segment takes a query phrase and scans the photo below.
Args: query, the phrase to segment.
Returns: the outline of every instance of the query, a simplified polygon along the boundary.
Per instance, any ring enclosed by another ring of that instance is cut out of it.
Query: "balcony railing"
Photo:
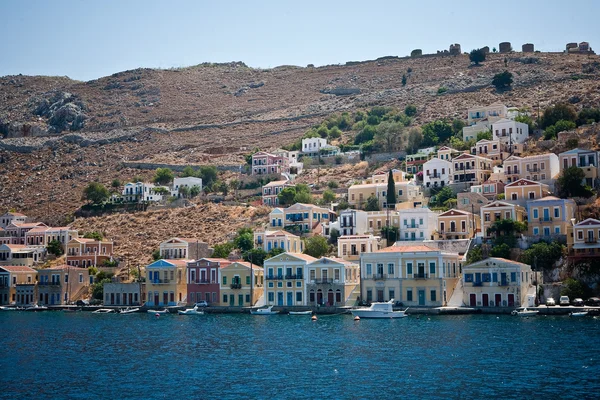
[[[289,275],[285,275],[285,279],[303,279],[303,275],[301,274],[287,274]]]
[[[293,222],[304,221],[304,218],[301,216],[289,216],[285,219],[288,221]]]
[[[499,282],[499,286],[507,286],[509,285],[509,281],[507,280],[502,280]]]
[[[539,222],[551,222],[553,221],[552,217],[541,217],[543,218],[539,218]]]
[[[410,224],[408,225],[404,225],[405,230],[406,229],[410,229],[419,228],[419,224]]]
[[[172,281],[171,280],[167,279],[156,279],[152,280],[152,279],[148,281],[153,284],[168,284]]]
[[[331,284],[333,283],[333,279],[314,279],[314,283],[317,284]]]
[[[379,273],[375,273],[377,274],[373,274],[373,280],[383,280],[387,279],[387,275],[385,274]]]
[[[241,283],[232,283],[231,285],[230,283],[230,288],[233,289],[241,289],[242,285]]]
[[[474,287],[479,287],[483,286],[483,282],[481,281],[474,281],[473,284]]]
[[[38,282],[38,286],[60,286],[61,284],[60,282],[52,281],[50,282]]]
[[[592,238],[589,237],[585,238],[585,239],[584,243],[589,244],[597,243],[597,239],[596,238]]]
[[[266,280],[281,280],[283,279],[283,275],[268,275],[267,277],[266,275]]]
[[[428,279],[428,274],[426,273],[417,273],[413,274],[413,279]]]

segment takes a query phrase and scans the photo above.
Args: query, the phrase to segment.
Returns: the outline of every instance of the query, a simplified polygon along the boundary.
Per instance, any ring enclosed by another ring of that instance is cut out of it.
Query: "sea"
[[[588,317],[538,316],[526,318],[504,315],[411,316],[399,319],[354,321],[351,315],[322,315],[312,322],[310,316],[219,314],[188,316],[171,315],[70,313],[50,311],[40,313],[0,312],[0,399],[356,399],[575,399],[600,398],[600,320]]]

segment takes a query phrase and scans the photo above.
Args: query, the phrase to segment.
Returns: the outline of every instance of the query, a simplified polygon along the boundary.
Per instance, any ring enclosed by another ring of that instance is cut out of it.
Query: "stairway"
[[[86,285],[86,286],[81,287],[76,293],[71,296],[69,300],[74,303],[75,302],[81,299],[85,298],[85,299],[89,298],[89,291],[90,287]]]
[[[353,288],[349,293],[347,298],[345,299],[344,304],[346,306],[356,306],[356,298],[361,295],[360,294],[360,285],[358,284],[353,287]]]
[[[464,306],[463,301],[463,284],[462,275],[460,275],[458,280],[455,286],[454,291],[450,299],[447,303],[446,307],[460,307]]]

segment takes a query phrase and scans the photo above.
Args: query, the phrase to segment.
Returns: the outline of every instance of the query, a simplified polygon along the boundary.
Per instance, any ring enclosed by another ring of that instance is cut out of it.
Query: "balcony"
[[[508,280],[502,280],[497,284],[500,286],[509,286],[509,284]]]
[[[233,289],[240,289],[242,288],[242,284],[240,283],[232,283],[231,285],[230,283],[230,288]]]
[[[479,287],[483,286],[483,282],[481,281],[474,281],[473,283],[473,287]]]
[[[587,244],[593,244],[597,243],[597,239],[594,237],[587,237],[586,239],[585,237],[584,243]]]
[[[303,275],[301,274],[296,274],[294,275],[285,275],[285,279],[291,279],[289,280],[296,279],[303,279]]]
[[[172,281],[171,280],[167,279],[153,279],[155,280],[150,279],[149,282],[153,284],[168,284]]]
[[[287,215],[286,221],[293,222],[299,222],[304,221],[304,218],[301,216],[297,216],[289,215],[288,217]]]
[[[553,221],[552,217],[542,217],[544,218],[539,218],[539,221],[540,223],[545,222],[551,222]]]
[[[60,286],[61,284],[60,282],[52,281],[50,282],[38,282],[38,286]]]
[[[412,224],[408,225],[404,225],[404,229],[417,229],[419,228],[419,224]]]
[[[428,279],[428,274],[426,273],[417,273],[413,274],[413,279]]]
[[[383,280],[387,279],[388,276],[385,274],[379,273],[375,273],[377,274],[373,274],[373,280]]]
[[[267,277],[266,275],[266,280],[283,280],[283,276],[281,275],[273,276],[275,275],[268,275]]]
[[[331,284],[333,283],[333,279],[314,279],[315,280],[310,282],[312,283],[319,284]]]

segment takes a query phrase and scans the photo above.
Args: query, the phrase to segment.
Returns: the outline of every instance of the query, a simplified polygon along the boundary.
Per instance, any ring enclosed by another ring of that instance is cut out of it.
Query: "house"
[[[399,241],[420,241],[433,239],[433,237],[438,225],[438,214],[428,208],[416,208],[412,209],[404,209],[399,211]]]
[[[467,125],[471,126],[482,120],[488,120],[492,123],[508,116],[508,108],[504,105],[499,103],[495,103],[488,106],[479,106],[473,107],[468,109],[467,114]]]
[[[4,229],[3,235],[6,238],[10,237],[10,243],[13,244],[23,245],[26,244],[26,234],[33,229],[41,227],[49,228],[46,224],[39,222],[30,223],[14,222],[10,222]]]
[[[308,298],[307,305],[312,306],[354,306],[358,304],[358,300],[360,296],[360,269],[359,264],[354,262],[332,257],[322,257],[307,264],[306,268],[308,271],[306,283],[306,289],[308,293]]]
[[[492,129],[493,139],[498,141],[510,147],[508,151],[510,154],[512,145],[524,143],[529,137],[529,128],[527,124],[504,118],[492,123]]]
[[[142,291],[142,285],[140,282],[122,283],[111,282],[111,283],[103,283],[104,306],[139,306],[143,303],[141,297]]]
[[[48,246],[50,242],[59,241],[65,250],[67,243],[73,239],[79,237],[78,231],[70,227],[53,227],[39,226],[30,230],[25,233],[25,244],[31,246]]]
[[[160,258],[167,259],[192,259],[196,260],[205,257],[209,257],[212,255],[213,249],[209,247],[207,243],[195,238],[184,238],[174,237],[160,243],[159,248]]]
[[[368,301],[366,302],[395,300],[403,302],[405,306],[443,306],[451,296],[460,273],[462,264],[462,257],[457,253],[445,252],[436,248],[421,244],[406,246],[391,246],[372,253],[365,253],[361,255],[360,265],[361,281],[361,299]]]
[[[85,238],[75,238],[67,243],[65,254],[66,254],[66,261],[67,265],[84,267],[95,266],[102,266],[105,261],[112,261],[113,257],[113,242],[108,240],[100,240]]]
[[[0,247],[0,265],[28,266],[30,267],[42,261],[46,254],[46,249],[42,246],[30,246],[18,244],[2,244]]]
[[[584,171],[585,175],[584,179],[582,183],[593,188],[598,186],[599,170],[598,171],[599,165],[598,161],[600,152],[591,150],[586,150],[577,148],[559,154],[559,161],[560,173],[569,167],[576,166]]]
[[[338,258],[349,261],[359,261],[361,253],[368,253],[376,251],[382,248],[381,237],[368,234],[358,234],[354,235],[344,235],[339,237],[337,242],[338,252]]]
[[[26,222],[27,216],[21,213],[13,212],[8,211],[0,217],[0,228],[4,229],[10,225],[12,223],[19,224],[23,224]]]
[[[278,194],[287,187],[291,187],[295,186],[287,180],[278,180],[276,181],[272,181],[262,187],[262,201],[263,205],[274,206],[278,206],[279,204]]]
[[[159,202],[163,200],[163,194],[167,194],[171,192],[167,186],[157,186],[151,183],[137,182],[129,182],[124,185],[122,193],[122,198],[127,202]]]
[[[387,172],[375,173],[369,178],[362,183],[376,184],[383,183],[387,184],[389,176],[389,171]],[[392,169],[392,175],[395,183],[399,182],[403,182],[407,180],[406,177],[406,172],[396,169]]]
[[[599,242],[600,234],[600,220],[589,218],[573,225],[573,235],[567,235],[567,245],[570,259],[589,258],[597,259],[600,255],[600,246]]]
[[[35,290],[35,284],[37,280],[37,271],[27,266],[12,266],[0,266],[0,305],[16,304],[17,305],[26,305],[34,303],[37,298],[34,291],[21,294],[23,297],[17,297],[17,288],[21,285],[30,285],[34,287],[29,289]]]
[[[501,258],[492,257],[463,267],[463,303],[468,306],[473,307],[520,307],[527,304],[527,295],[532,287],[534,276],[529,265]]]
[[[447,146],[443,146],[438,149],[437,154],[437,158],[441,160],[450,161],[454,158],[454,156],[461,154],[462,152],[451,148]]]
[[[361,184],[353,185],[348,188],[348,203],[354,207],[363,207],[369,197],[374,196],[378,199],[379,207],[382,209],[387,207],[387,183],[381,183],[373,184],[370,183],[366,184]],[[410,182],[395,182],[396,198],[396,204],[403,202],[420,203],[424,200],[421,187]]]
[[[554,179],[559,173],[559,165],[558,156],[553,153],[545,153],[547,154],[536,155],[524,157],[512,156],[506,159],[504,163],[504,170],[506,178],[506,182],[511,183],[521,179],[525,179],[540,182],[548,181]]]
[[[284,229],[292,232],[305,233],[322,233],[322,224],[328,224],[335,219],[335,213],[329,209],[310,204],[296,203],[286,208],[274,208],[269,215],[270,224],[268,228]]]
[[[406,167],[406,172],[415,175],[423,170],[423,165],[429,158],[429,154],[424,154],[416,153],[418,154],[407,155],[405,159]]]
[[[508,184],[504,188],[505,200],[524,206],[525,206],[528,200],[540,199],[549,195],[550,193],[548,185],[542,183],[524,179],[520,179]]]
[[[385,209],[387,210],[375,211],[371,211],[367,212],[367,222],[368,226],[367,231],[368,234],[380,235],[382,232],[382,228],[389,226],[399,226],[399,211]]]
[[[220,269],[231,264],[233,262],[226,259],[220,258],[202,258],[202,259],[191,261],[187,263],[187,301],[189,305],[203,300],[212,305],[218,305],[220,300],[220,288],[219,273]]]
[[[264,175],[289,173],[289,158],[282,156],[277,156],[273,154],[262,151],[260,151],[252,155],[252,175]]]
[[[504,190],[505,184],[501,181],[496,180],[488,179],[480,185],[475,185],[471,186],[470,190],[474,193],[478,193],[485,197],[489,200],[495,200],[499,194],[504,194]]]
[[[38,276],[38,294],[39,298],[38,305],[61,305],[73,303],[82,298],[87,298],[89,291],[89,283],[90,281],[88,269],[86,268],[73,267],[68,265],[61,265],[59,266],[37,270]]]
[[[261,248],[267,253],[276,248],[282,249],[286,252],[301,253],[303,252],[303,242],[300,237],[291,233],[282,230],[272,231],[258,231],[254,232],[254,239],[255,247]]]
[[[146,266],[146,305],[151,307],[162,306],[174,306],[187,303],[187,292],[186,271],[189,260],[185,259],[160,259]]]
[[[500,140],[494,140],[482,139],[477,142],[471,149],[471,154],[472,154],[487,158],[498,163],[502,162],[506,158],[510,157],[510,153],[507,146],[500,142]]]
[[[481,183],[487,180],[491,174],[492,166],[492,161],[487,158],[465,153],[452,159],[453,167],[453,182],[468,182]]]
[[[324,156],[330,156],[334,155],[339,154],[339,148],[328,144],[326,139],[318,137],[311,138],[302,138],[302,153],[309,156],[315,156],[320,154]]]
[[[299,157],[300,153],[299,151],[290,151],[282,149],[278,149],[274,151],[273,150],[272,154],[278,157],[282,157],[287,158],[290,170],[289,169],[290,174],[300,174],[303,169],[303,163],[299,161]]]
[[[483,237],[489,237],[488,231],[494,223],[505,219],[521,222],[525,221],[526,210],[522,206],[511,203],[505,201],[497,200],[481,207],[480,214],[481,216],[482,232]]]
[[[540,199],[531,200],[527,201],[528,229],[529,235],[536,236],[543,236],[549,238],[559,235],[567,235],[569,227],[572,225],[571,219],[575,218],[576,204],[574,200],[570,199],[562,199],[552,196],[547,196]]]
[[[237,261],[219,269],[219,273],[221,285],[219,291],[222,297],[221,306],[226,306],[249,307],[254,306],[259,299],[263,296],[264,292],[263,282],[264,278],[264,270],[261,266],[252,265],[248,262]]]
[[[462,211],[457,209],[452,209],[438,215],[438,237],[443,240],[464,239],[469,239],[474,237],[478,229],[480,229],[480,220],[479,216],[466,211]]]
[[[428,187],[443,187],[449,184],[453,176],[452,173],[452,162],[437,158],[432,158],[423,164],[423,186]]]
[[[180,189],[184,187],[188,190],[196,186],[200,192],[202,189],[202,179],[195,177],[176,177],[173,181],[173,185],[171,191],[171,195],[175,197],[181,197]]]
[[[286,252],[264,261],[265,285],[265,300],[267,305],[292,306],[307,305],[307,265],[317,259],[306,254],[296,253],[288,253]]]
[[[482,194],[473,192],[459,192],[457,195],[457,203],[456,208],[463,211],[471,212],[475,214],[480,214],[480,208],[486,204],[490,203],[490,200],[483,196]]]
[[[472,125],[465,126],[462,130],[463,141],[466,142],[477,139],[479,133],[486,132],[490,132],[490,123],[486,118],[485,120],[481,120]]]
[[[364,235],[368,230],[368,212],[360,210],[348,209],[340,211],[339,216],[336,221],[329,224],[330,233],[332,229],[336,229],[341,236],[350,235]]]

